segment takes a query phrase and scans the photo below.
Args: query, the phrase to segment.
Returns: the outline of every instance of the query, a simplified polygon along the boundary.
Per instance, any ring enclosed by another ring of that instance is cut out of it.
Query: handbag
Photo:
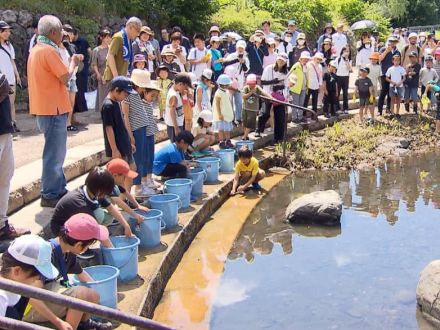
[[[279,91],[272,91],[271,95],[273,99],[283,102],[286,102],[286,99],[284,95]],[[273,106],[278,106],[282,104],[276,102],[272,102],[273,104]]]

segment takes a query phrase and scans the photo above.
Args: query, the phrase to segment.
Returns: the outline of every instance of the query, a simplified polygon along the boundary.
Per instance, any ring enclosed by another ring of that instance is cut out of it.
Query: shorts
[[[359,106],[361,107],[368,106],[372,104],[370,101],[370,100],[369,96],[368,98],[359,98]]]
[[[67,88],[68,92],[73,93],[77,93],[78,91],[77,85],[76,83],[76,79],[70,79],[68,82],[68,86]]]
[[[394,87],[390,86],[389,92],[389,96],[392,97],[402,97],[403,93],[403,88],[401,87]]]
[[[414,101],[418,101],[419,98],[418,93],[418,87],[405,87],[404,96],[405,101],[411,100]]]
[[[239,176],[239,185],[243,185],[247,183],[252,176],[252,172],[241,172]],[[262,180],[263,178],[262,171],[264,170],[259,169],[256,177],[254,182],[258,182]]]
[[[251,129],[256,129],[257,125],[256,124],[256,120],[258,113],[257,111],[254,111],[243,109],[242,115],[242,119],[243,125],[244,127],[253,130]]]
[[[229,132],[233,130],[233,126],[232,122],[222,121],[217,121],[213,122],[213,130],[216,132],[222,131]]]
[[[67,288],[63,286],[57,281],[51,281],[53,282],[46,283],[43,288],[50,291],[55,292],[71,297],[76,297],[76,289],[77,287],[73,287]],[[22,320],[26,322],[35,323],[41,323],[49,321],[42,316],[34,309],[33,309],[31,305],[28,305],[25,312]],[[68,308],[65,306],[52,303],[46,302],[46,306],[58,317],[62,319],[65,317]]]
[[[201,145],[205,143],[206,139],[207,134],[206,136],[205,134],[205,136],[194,140],[192,144],[192,147],[193,145],[194,149],[196,149]]]

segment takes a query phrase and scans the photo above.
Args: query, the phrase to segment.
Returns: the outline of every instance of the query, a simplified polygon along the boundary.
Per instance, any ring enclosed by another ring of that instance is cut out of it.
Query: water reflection
[[[297,235],[308,237],[334,237],[341,234],[341,227],[310,226],[304,225],[293,225],[283,222],[285,210],[290,201],[304,194],[315,191],[333,189],[339,192],[343,201],[344,207],[367,213],[373,219],[385,219],[389,225],[395,225],[399,219],[399,213],[406,212],[412,213],[416,211],[416,201],[421,199],[426,206],[432,203],[434,208],[440,208],[440,166],[438,162],[440,154],[435,152],[409,156],[401,160],[388,162],[378,169],[368,169],[357,171],[318,172],[302,173],[283,181],[280,187],[271,191],[243,227],[242,233],[236,240],[228,258],[233,259],[244,258],[249,262],[254,261],[254,253],[265,255],[271,254],[274,246],[279,245],[285,255],[291,254],[293,250],[292,236]]]

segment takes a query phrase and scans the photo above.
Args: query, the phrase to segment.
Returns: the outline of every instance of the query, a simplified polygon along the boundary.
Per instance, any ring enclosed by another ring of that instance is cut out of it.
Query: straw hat
[[[150,73],[146,70],[134,69],[132,72],[131,79],[132,83],[137,86],[141,88],[148,88],[148,86],[150,86],[151,81],[151,77]]]
[[[161,56],[170,56],[177,57],[175,53],[173,53],[175,52],[169,49],[163,49],[161,53]]]

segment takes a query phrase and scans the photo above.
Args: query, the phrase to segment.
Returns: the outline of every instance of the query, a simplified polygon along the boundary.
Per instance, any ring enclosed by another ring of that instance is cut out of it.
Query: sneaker
[[[52,199],[48,199],[41,197],[40,206],[42,207],[55,208],[55,207],[59,200],[59,198]]]
[[[164,122],[164,118],[162,116],[161,118],[160,116],[159,121]]]
[[[262,188],[260,184],[258,183],[252,183],[252,189],[257,190],[261,190]]]
[[[21,130],[17,128],[16,122],[11,123],[13,124],[13,128],[15,133],[17,133],[21,132]]]
[[[29,234],[31,233],[30,229],[26,228],[16,228],[12,225],[7,223],[1,230],[0,228],[0,240],[10,240],[14,239],[23,235]]]
[[[150,188],[155,189],[159,188],[159,185],[155,183],[156,182],[152,179],[150,179],[149,181],[148,179],[146,186]]]
[[[409,103],[405,103],[405,107],[404,105],[405,109],[405,110],[408,114],[410,111],[410,107]]]
[[[261,133],[258,131],[255,132],[255,137],[261,137]]]
[[[227,148],[226,141],[221,141],[219,144],[219,148],[222,149],[226,149]]]
[[[344,115],[345,114],[348,114],[348,110],[343,110]]]
[[[147,186],[143,186],[142,189],[142,194],[146,197],[152,196],[157,194],[157,191],[156,190],[151,188]]]
[[[267,131],[269,133],[273,132],[273,130],[271,127],[267,128],[266,132]]]
[[[227,140],[226,144],[227,148],[231,148],[231,149],[235,148],[234,144],[230,141],[232,140]]]
[[[80,330],[109,330],[113,329],[113,326],[111,322],[100,322],[90,319],[86,320],[88,321],[84,321],[80,322],[77,329]]]

